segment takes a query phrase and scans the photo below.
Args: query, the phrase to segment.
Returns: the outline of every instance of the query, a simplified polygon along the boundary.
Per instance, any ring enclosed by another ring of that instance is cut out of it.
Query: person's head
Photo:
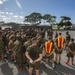
[[[73,42],[74,42],[74,38],[71,38],[70,41]]]
[[[18,35],[16,37],[17,40],[21,41],[21,37],[22,36]]]
[[[63,33],[59,33],[59,36],[63,35],[61,34]]]
[[[38,40],[35,38],[33,38],[32,43],[34,45],[38,45],[39,40]]]
[[[66,34],[67,35],[70,33],[67,31]]]
[[[48,41],[51,41],[52,40],[52,36],[49,36],[48,39]]]
[[[31,41],[32,37],[30,36],[28,36],[27,39],[29,41]]]

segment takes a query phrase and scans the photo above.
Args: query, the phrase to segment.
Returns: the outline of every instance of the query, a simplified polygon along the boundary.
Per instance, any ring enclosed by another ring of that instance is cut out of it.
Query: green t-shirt
[[[75,50],[75,43],[71,43],[69,46],[69,48],[72,49],[70,50],[74,52]]]
[[[42,50],[37,46],[34,46],[32,45],[28,47],[27,50],[29,54],[29,56],[33,59],[31,60],[36,60],[39,56],[39,54],[42,54]]]

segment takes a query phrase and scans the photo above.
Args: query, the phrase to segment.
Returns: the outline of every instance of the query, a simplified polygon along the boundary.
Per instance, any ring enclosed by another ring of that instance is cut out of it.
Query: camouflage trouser
[[[23,68],[23,55],[20,55],[18,54],[16,55],[17,59],[18,68]]]
[[[69,44],[69,41],[66,41],[66,48]]]

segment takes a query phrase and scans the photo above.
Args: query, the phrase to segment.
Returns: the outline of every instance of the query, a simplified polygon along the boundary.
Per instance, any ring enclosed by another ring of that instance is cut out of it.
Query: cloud
[[[16,15],[13,15],[14,18],[18,18],[20,16]]]
[[[0,0],[0,4],[2,4],[8,0]]]
[[[22,9],[22,7],[19,1],[17,0],[16,1],[16,3],[19,8]]]
[[[9,14],[9,12],[6,12],[6,14]]]
[[[13,15],[13,13],[11,12],[8,14]]]
[[[0,14],[4,14],[6,13],[1,11]]]
[[[23,16],[19,16],[21,20],[22,19],[25,18]]]
[[[6,17],[4,18],[3,19],[4,22],[7,22],[11,19]]]
[[[1,11],[0,14],[0,21],[4,21],[6,23],[12,22],[21,23],[23,24],[24,16],[16,14],[18,15],[15,14],[17,13],[9,12],[5,12]]]

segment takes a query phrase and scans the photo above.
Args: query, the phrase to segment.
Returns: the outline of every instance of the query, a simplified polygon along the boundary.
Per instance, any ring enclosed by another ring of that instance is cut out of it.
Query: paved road
[[[75,75],[75,66],[73,66],[70,64],[71,65],[67,65],[63,62],[65,62],[67,58],[66,57],[66,51],[63,51],[61,63],[61,65],[56,65],[56,69],[54,71],[51,67],[51,63],[49,63],[49,69],[44,67],[44,63],[46,62],[42,61],[41,66],[41,67],[40,71],[41,75]],[[19,72],[17,68],[13,63],[13,62],[10,61],[10,57],[8,58],[9,62],[8,62],[4,64],[3,65],[0,61],[0,75],[28,75],[28,72],[26,68],[25,69],[24,71],[20,72]],[[73,31],[74,32],[70,32],[71,36],[75,38],[75,32]],[[65,36],[65,31],[63,34],[64,38]],[[75,63],[74,62],[74,64],[75,64]],[[24,67],[25,67],[25,66],[24,65]],[[34,72],[35,72],[35,71],[34,70]]]
[[[45,63],[46,62],[42,61],[41,66],[41,70],[40,71],[41,75],[75,75],[75,66],[73,66],[70,64],[69,66],[64,63],[65,62],[67,58],[66,57],[66,51],[63,51],[62,58],[61,65],[56,65],[56,69],[54,71],[51,67],[51,63],[49,61],[49,68],[45,68],[44,65]],[[24,71],[20,72],[19,72],[17,68],[13,63],[13,61],[12,63],[8,57],[9,61],[10,62],[8,62],[4,64],[3,65],[0,61],[0,75],[28,75],[28,72],[26,68],[25,69]],[[35,71],[34,70],[34,72],[35,72]]]

